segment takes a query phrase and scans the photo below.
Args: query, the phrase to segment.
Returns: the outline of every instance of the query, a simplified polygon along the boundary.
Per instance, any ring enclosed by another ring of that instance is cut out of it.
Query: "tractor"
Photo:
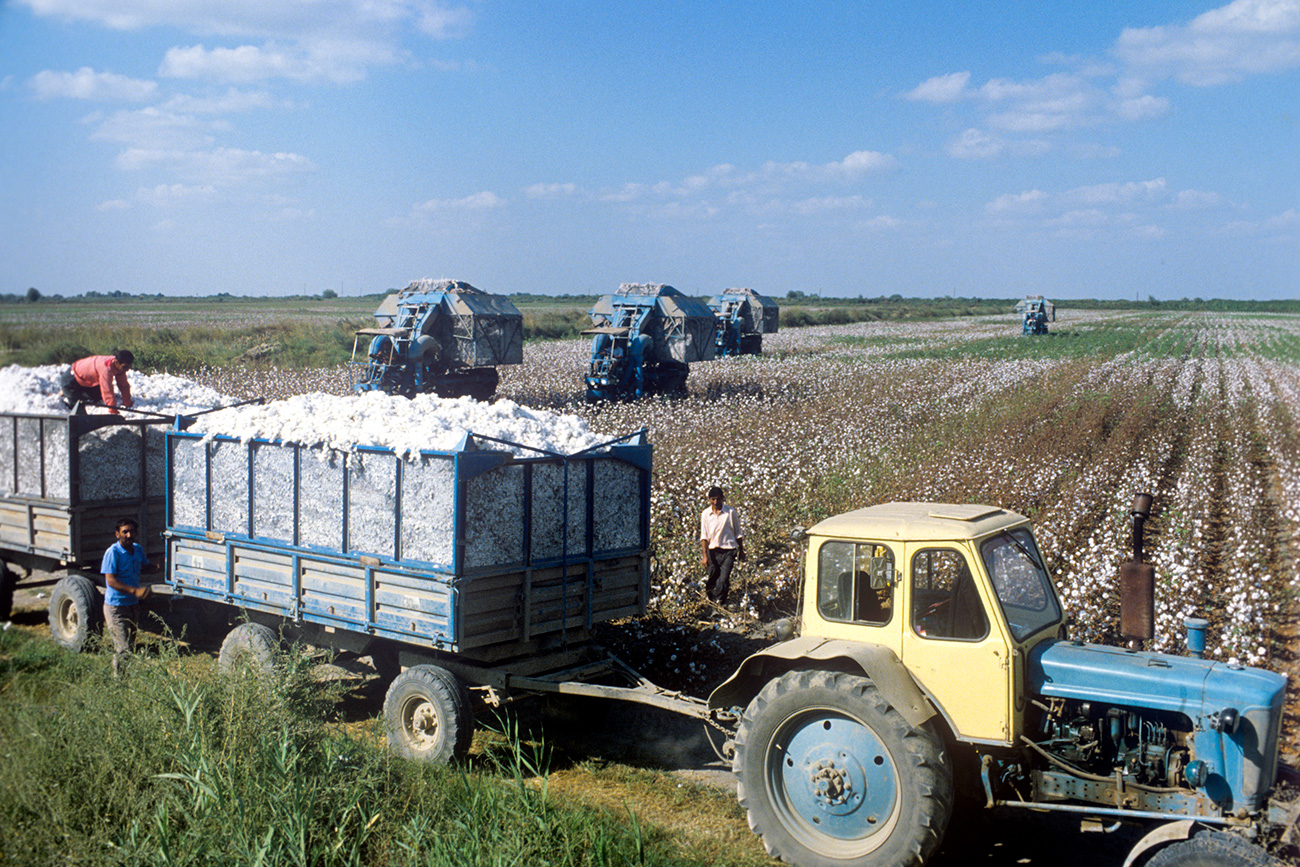
[[[1300,798],[1295,770],[1278,764],[1286,676],[1225,661],[1137,650],[1150,633],[1152,567],[1140,562],[1141,520],[1149,514],[1151,498],[1141,494],[1134,505],[1135,559],[1121,568],[1125,646],[1101,646],[1075,640],[1027,518],[995,506],[890,502],[825,519],[808,530],[801,617],[786,627],[788,638],[750,657],[707,700],[715,720],[737,726],[726,747],[749,824],[773,856],[804,867],[923,865],[940,844],[956,802],[1022,811],[1058,811],[1095,822],[1154,824],[1129,855],[1124,867],[1218,867],[1296,863]]]

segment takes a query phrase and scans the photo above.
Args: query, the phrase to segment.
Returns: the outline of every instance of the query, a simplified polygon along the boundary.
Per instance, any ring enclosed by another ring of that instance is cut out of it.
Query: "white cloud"
[[[870,207],[871,201],[859,195],[843,197],[830,196],[826,197],[807,198],[794,203],[793,207],[796,212],[806,215],[849,210],[857,210]]]
[[[128,210],[131,206],[129,201],[122,199],[112,199],[100,203],[96,208],[97,211],[104,212],[123,210]]]
[[[470,30],[474,20],[471,10],[464,6],[452,7],[430,1],[413,4],[417,19],[417,30],[436,39],[448,39],[462,37]]]
[[[123,152],[117,159],[117,166],[124,171],[158,170],[167,171],[191,185],[219,187],[244,187],[255,182],[288,177],[315,170],[315,166],[305,157],[292,153],[271,153],[229,148],[218,148],[210,150],[148,150],[133,148]]]
[[[210,199],[214,192],[214,187],[208,185],[200,186],[189,186],[180,183],[167,185],[163,184],[148,188],[142,187],[137,190],[135,197],[137,201],[157,207],[166,207],[198,200]]]
[[[1282,229],[1300,225],[1300,212],[1293,208],[1269,218],[1264,222],[1264,226],[1269,229]]]
[[[1009,139],[999,136],[995,136],[976,128],[966,130],[959,136],[948,143],[945,148],[948,154],[954,157],[965,159],[991,159],[1007,154],[1018,156],[1035,156],[1046,152],[1052,148],[1049,142],[1039,139]]]
[[[1065,212],[1058,217],[1048,220],[1047,225],[1062,227],[1094,227],[1102,225],[1110,221],[1110,217],[1102,209],[1078,209]]]
[[[888,230],[898,228],[905,225],[904,221],[894,217],[886,215],[881,215],[870,219],[863,224],[866,228],[874,230]]]
[[[1169,112],[1169,103],[1167,99],[1150,95],[1144,95],[1138,98],[1122,100],[1118,105],[1116,111],[1124,119],[1134,121],[1162,116]]]
[[[1163,177],[1148,181],[1119,183],[1107,183],[1076,188],[1064,194],[1069,200],[1087,204],[1124,203],[1135,201],[1150,201],[1163,198],[1166,193],[1167,183]]]
[[[1239,81],[1252,74],[1282,73],[1300,67],[1300,0],[1235,0],[1185,23],[1123,30],[1111,48],[1119,69],[1085,58],[1045,53],[1039,60],[1070,67],[1071,71],[1024,79],[995,78],[973,88],[967,71],[932,77],[904,95],[908,99],[939,104],[967,100],[985,106],[982,126],[1014,134],[1060,133],[1112,121],[1139,122],[1168,115],[1172,107],[1168,98],[1151,92],[1150,82],[1171,77],[1197,86]],[[960,158],[987,158],[1011,152],[1010,143],[969,130],[946,147],[950,155]],[[1103,83],[1106,79],[1115,79],[1108,93]]]
[[[29,7],[34,14],[95,23],[112,29],[134,31],[152,28],[169,28],[217,42],[211,49],[202,44],[170,49],[159,74],[177,78],[202,78],[225,82],[245,82],[275,78],[303,81],[353,82],[364,77],[369,66],[394,64],[406,55],[402,37],[411,31],[436,40],[459,38],[471,32],[474,16],[471,7],[424,0],[151,0],[15,0]],[[244,40],[258,44],[226,45],[219,43]]]
[[[993,137],[979,129],[971,128],[964,131],[958,138],[953,140],[947,145],[946,149],[949,154],[955,157],[967,159],[979,159],[996,157],[1002,154],[1006,148],[1005,141]]]
[[[815,165],[804,162],[768,162],[763,165],[758,174],[764,178],[788,180],[803,183],[811,183],[841,180],[855,180],[870,172],[889,169],[897,165],[896,158],[879,152],[863,150],[851,153],[841,161]]]
[[[1222,203],[1222,197],[1217,193],[1192,190],[1182,190],[1175,197],[1170,207],[1187,210],[1207,208],[1214,207]]]
[[[950,103],[959,100],[965,93],[966,86],[970,78],[970,72],[965,71],[932,77],[904,95],[905,98],[914,101],[922,101],[934,103]]]
[[[262,46],[245,45],[234,48],[207,48],[201,44],[188,47],[174,47],[167,51],[159,70],[159,75],[166,78],[197,79],[229,83],[245,83],[280,78],[301,82],[325,81],[345,83],[363,79],[368,66],[395,62],[395,53],[382,45],[352,41],[315,42],[296,45],[266,44]]]
[[[534,199],[567,197],[575,195],[578,191],[577,185],[570,183],[537,183],[526,188],[524,192],[527,197]]]
[[[198,97],[185,94],[179,94],[169,99],[160,107],[164,110],[177,113],[198,114],[232,114],[256,109],[283,108],[292,108],[291,104],[276,100],[265,90],[242,90],[230,88],[223,94]]]
[[[104,102],[141,102],[151,99],[157,90],[157,84],[152,81],[136,79],[108,72],[96,72],[89,67],[82,67],[75,72],[56,72],[47,70],[37,73],[27,83],[38,99],[70,98]]]
[[[441,39],[465,35],[473,21],[473,11],[467,6],[442,3],[435,0],[184,0],[15,0],[39,15],[93,22],[116,30],[139,30],[147,28],[175,28],[190,33],[222,36],[287,37],[294,38],[323,33],[372,33],[390,30],[406,23],[428,36]]]
[[[986,210],[991,213],[1000,214],[1028,214],[1040,211],[1049,198],[1048,194],[1040,190],[1035,189],[1015,194],[1004,194],[986,205]]]
[[[1208,86],[1240,81],[1252,74],[1275,74],[1300,67],[1300,3],[1295,0],[1236,0],[1226,5],[1203,13],[1187,24],[1124,29],[1112,52],[1130,67],[1158,77],[1172,77],[1191,85]]]
[[[504,206],[506,202],[490,191],[483,191],[458,199],[431,199],[414,206],[414,211],[429,214],[437,213],[446,211],[475,212],[494,210]]]
[[[112,142],[143,150],[184,150],[208,147],[215,141],[213,133],[226,129],[222,122],[203,121],[191,115],[177,113],[153,106],[141,109],[118,111],[106,116],[92,118],[96,128],[90,136],[90,140]]]

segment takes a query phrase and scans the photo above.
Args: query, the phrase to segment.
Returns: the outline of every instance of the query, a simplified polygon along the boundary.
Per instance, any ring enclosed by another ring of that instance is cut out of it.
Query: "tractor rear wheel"
[[[102,619],[102,600],[94,584],[83,575],[69,574],[57,582],[51,594],[49,609],[49,623],[53,640],[62,647],[78,652],[83,649],[90,634]]]
[[[1219,831],[1202,831],[1189,839],[1170,844],[1160,849],[1145,863],[1146,867],[1282,867],[1280,863],[1261,848],[1233,834]]]
[[[393,681],[385,696],[383,712],[389,745],[394,752],[406,758],[444,764],[464,757],[469,751],[474,725],[468,692],[456,677],[441,667],[433,665],[417,665],[406,670]]]
[[[942,742],[930,723],[913,728],[880,694],[869,678],[840,672],[794,671],[768,683],[746,708],[736,738],[733,765],[741,805],[747,810],[750,828],[761,836],[769,854],[808,867],[850,867],[854,865],[920,865],[935,851],[947,827],[953,804],[952,770],[945,757]]]

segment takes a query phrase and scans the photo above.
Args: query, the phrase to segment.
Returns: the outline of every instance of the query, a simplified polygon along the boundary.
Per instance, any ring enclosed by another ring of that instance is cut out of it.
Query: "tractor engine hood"
[[[1207,777],[1203,788],[1224,809],[1258,809],[1272,784],[1276,771],[1286,676],[1269,671],[1205,659],[1128,650],[1073,641],[1047,641],[1033,648],[1027,660],[1028,685],[1032,694],[1129,708],[1168,711],[1183,715],[1188,721],[1192,758],[1205,762]]]

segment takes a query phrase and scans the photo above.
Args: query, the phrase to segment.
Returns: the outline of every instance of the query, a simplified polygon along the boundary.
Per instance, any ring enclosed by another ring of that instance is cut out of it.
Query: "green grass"
[[[130,660],[122,678],[113,678],[107,653],[70,654],[20,629],[0,632],[0,862],[9,865],[317,865],[696,864],[680,841],[640,822],[633,810],[605,811],[548,795],[544,750],[527,745],[512,731],[472,762],[454,767],[430,767],[393,759],[376,737],[352,734],[332,721],[341,692],[312,681],[306,656],[289,654],[271,679],[245,674],[223,679],[207,657],[182,657],[168,640]]]

